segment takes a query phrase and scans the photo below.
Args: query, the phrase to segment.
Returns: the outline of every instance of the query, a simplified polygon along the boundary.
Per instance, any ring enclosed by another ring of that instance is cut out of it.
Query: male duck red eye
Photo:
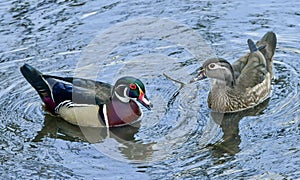
[[[129,86],[131,90],[134,90],[138,87],[134,84],[130,84]]]
[[[45,105],[45,109],[53,115],[59,116],[68,122],[75,125],[93,127],[101,127],[105,126],[110,127],[120,126],[130,124],[140,119],[142,111],[134,99],[135,99],[148,109],[151,109],[152,105],[144,93],[143,98],[139,98],[140,94],[137,89],[135,82],[138,82],[140,86],[144,88],[144,84],[139,79],[129,76],[118,79],[114,86],[106,83],[86,79],[69,77],[61,77],[43,74],[28,64],[24,64],[20,69],[26,80],[35,88]],[[128,96],[128,87],[133,91],[137,92],[136,98],[132,98]],[[96,88],[90,89],[90,84],[94,84]]]

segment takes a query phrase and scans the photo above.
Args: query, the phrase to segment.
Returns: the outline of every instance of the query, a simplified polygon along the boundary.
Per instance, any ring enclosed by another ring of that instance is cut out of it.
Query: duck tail
[[[41,98],[44,102],[48,100],[52,100],[53,101],[52,93],[48,83],[43,77],[43,74],[39,71],[31,66],[27,64],[24,64],[20,69],[20,70],[22,74],[25,78],[38,93]]]

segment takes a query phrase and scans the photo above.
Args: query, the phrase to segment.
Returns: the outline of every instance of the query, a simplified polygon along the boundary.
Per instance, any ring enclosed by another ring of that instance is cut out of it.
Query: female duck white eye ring
[[[213,63],[209,65],[209,67],[210,69],[214,69],[215,68],[215,64]]]

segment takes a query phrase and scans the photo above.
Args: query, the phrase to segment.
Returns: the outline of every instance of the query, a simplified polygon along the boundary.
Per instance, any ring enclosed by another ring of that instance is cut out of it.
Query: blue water
[[[62,1],[0,1],[0,75],[0,120],[0,175],[1,179],[185,179],[300,179],[300,130],[300,104],[299,91],[300,69],[298,65],[300,49],[300,17],[298,1],[275,1],[267,0],[260,2],[252,0],[240,1],[188,1]],[[27,62],[45,73],[64,76],[69,75],[98,79],[113,84],[118,77],[125,75],[135,75],[146,83],[147,93],[154,105],[153,111],[144,110],[143,119],[136,126],[111,130],[82,128],[73,126],[45,113],[38,95],[20,74],[19,67]],[[228,115],[213,113],[207,107],[206,99],[209,89],[209,80],[185,85],[175,98],[174,94],[181,85],[165,78],[164,73],[177,80],[187,82],[194,76],[193,74],[205,59],[216,56],[224,58],[231,62],[248,52],[247,39],[259,40],[268,31],[275,31],[278,41],[274,61],[275,78],[272,83],[273,91],[269,100],[252,110]]]

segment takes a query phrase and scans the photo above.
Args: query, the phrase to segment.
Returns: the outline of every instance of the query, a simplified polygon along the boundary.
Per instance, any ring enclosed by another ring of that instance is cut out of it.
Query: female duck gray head
[[[193,82],[198,81],[207,78],[212,78],[217,80],[217,84],[222,85],[232,86],[235,85],[235,81],[233,68],[229,62],[222,58],[213,58],[204,62],[204,63],[200,69],[200,71],[198,75],[193,79],[190,81]]]

